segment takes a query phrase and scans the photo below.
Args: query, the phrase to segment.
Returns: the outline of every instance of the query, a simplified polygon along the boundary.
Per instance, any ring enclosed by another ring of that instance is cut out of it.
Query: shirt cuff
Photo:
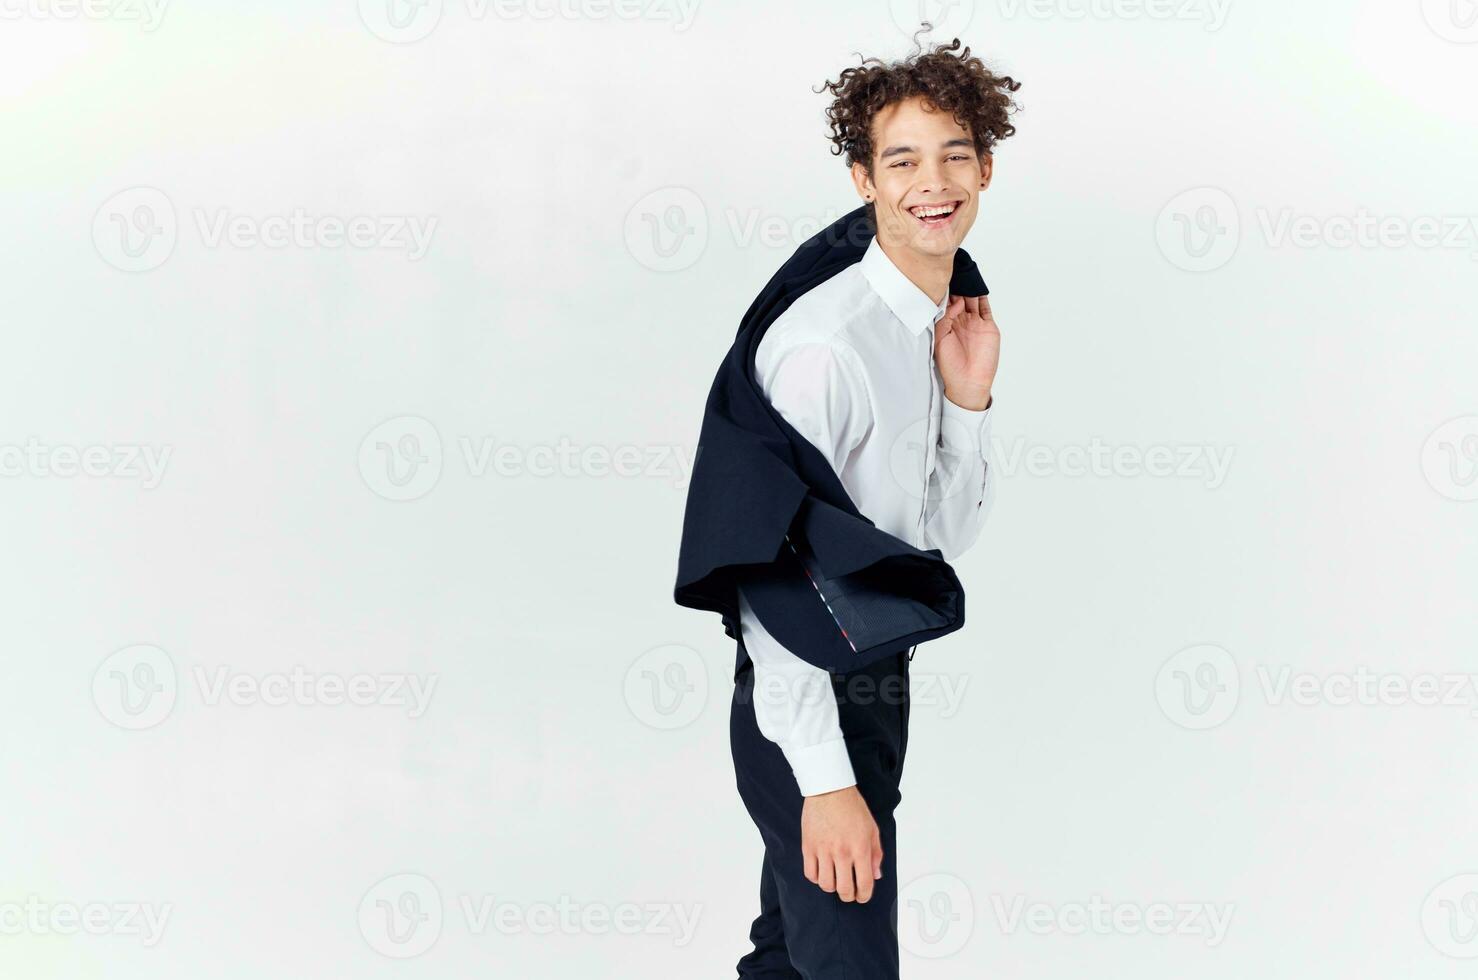
[[[988,455],[992,410],[994,406],[994,398],[983,410],[969,410],[955,404],[945,397],[943,401],[943,410],[939,446],[957,454],[973,452],[983,459]]]
[[[844,739],[833,739],[813,745],[802,747],[781,746],[783,753],[793,772],[802,796],[813,796],[831,792],[856,785],[856,781]]]

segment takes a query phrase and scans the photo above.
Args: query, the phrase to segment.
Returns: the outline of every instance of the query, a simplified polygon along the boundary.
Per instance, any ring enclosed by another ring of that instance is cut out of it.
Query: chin
[[[929,237],[915,238],[912,244],[914,250],[924,254],[936,257],[940,257],[949,255],[956,251],[961,245],[960,241],[951,236],[949,239]]]

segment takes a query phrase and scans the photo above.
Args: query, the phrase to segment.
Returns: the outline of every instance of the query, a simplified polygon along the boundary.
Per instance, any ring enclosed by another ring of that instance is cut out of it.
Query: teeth
[[[921,207],[912,209],[912,213],[921,218],[947,215],[951,214],[955,208],[954,204],[945,206],[931,207]]]

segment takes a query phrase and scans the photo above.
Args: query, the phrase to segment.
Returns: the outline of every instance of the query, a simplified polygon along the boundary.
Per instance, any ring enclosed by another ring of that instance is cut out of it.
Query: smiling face
[[[908,250],[935,260],[952,257],[976,219],[980,194],[991,182],[992,158],[978,156],[971,134],[956,121],[951,113],[930,108],[922,97],[914,97],[887,106],[877,114],[872,124],[873,157],[870,169],[857,162],[851,169],[859,194],[874,203],[879,242],[890,249]]]

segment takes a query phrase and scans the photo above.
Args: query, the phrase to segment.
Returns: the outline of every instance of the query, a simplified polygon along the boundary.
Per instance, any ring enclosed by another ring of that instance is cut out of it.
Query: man
[[[825,459],[858,513],[906,547],[954,557],[975,543],[990,507],[995,483],[989,464],[989,425],[1000,338],[987,297],[949,294],[961,242],[976,220],[980,196],[992,183],[994,143],[1015,133],[1009,121],[1017,82],[992,73],[957,40],[894,63],[867,60],[828,84],[833,151],[844,155],[875,232],[859,260],[804,292],[765,329],[753,354],[753,376],[771,407]],[[789,646],[775,635],[804,636],[760,604],[764,579],[737,575],[735,585],[741,655],[731,716],[731,743],[739,791],[765,842],[760,914],[750,931],[754,949],[739,961],[740,977],[851,980],[898,977],[894,821],[907,733],[909,647],[850,670],[827,670],[832,659],[805,641]],[[856,623],[891,616],[892,608],[875,605],[860,616],[813,562],[804,571],[818,593],[807,601],[832,613],[841,637],[856,651]],[[796,551],[792,532],[780,552]]]

